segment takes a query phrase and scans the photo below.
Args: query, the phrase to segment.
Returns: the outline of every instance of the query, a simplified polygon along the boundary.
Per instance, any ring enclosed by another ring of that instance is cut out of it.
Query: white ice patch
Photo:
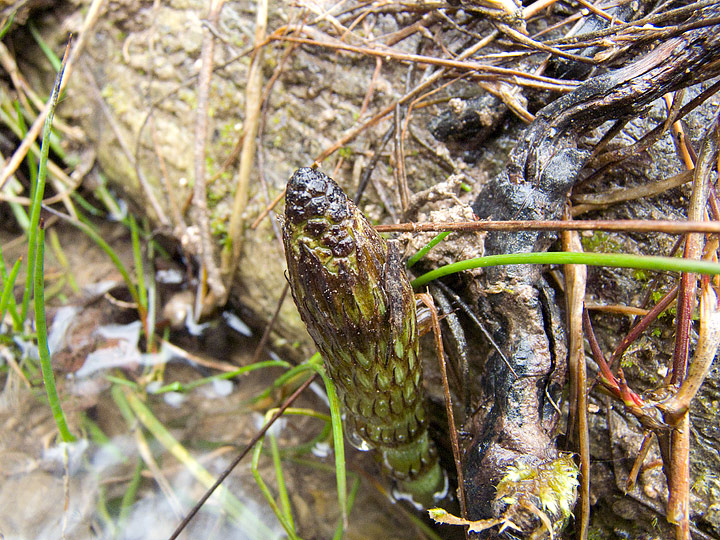
[[[186,398],[185,394],[178,392],[168,392],[163,394],[163,398],[166,403],[172,407],[178,408],[182,405]]]
[[[311,451],[313,455],[317,457],[322,459],[326,458],[330,456],[332,452],[332,447],[326,442],[317,442],[313,447]]]
[[[53,319],[48,335],[48,347],[51,355],[64,347],[65,343],[65,337],[75,317],[79,313],[80,308],[76,306],[65,306],[58,309]]]
[[[152,353],[142,354],[138,348],[138,344],[142,325],[140,321],[135,321],[127,325],[110,325],[98,327],[95,333],[109,340],[117,341],[114,345],[98,349],[87,355],[84,365],[74,374],[78,378],[86,377],[98,371],[135,364],[142,365],[154,365],[166,362],[172,357],[170,350],[163,346],[159,353]]]
[[[167,284],[181,284],[185,277],[183,273],[177,269],[172,268],[170,269],[161,269],[156,272],[156,281],[160,283]]]
[[[227,325],[234,330],[244,336],[251,337],[252,335],[252,331],[238,316],[231,312],[225,310],[222,315]]]

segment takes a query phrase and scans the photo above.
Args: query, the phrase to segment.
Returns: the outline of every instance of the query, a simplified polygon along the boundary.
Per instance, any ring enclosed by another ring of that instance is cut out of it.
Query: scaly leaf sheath
[[[422,370],[418,357],[418,341],[414,296],[396,247],[384,240],[332,179],[315,169],[303,168],[295,172],[287,185],[285,219],[283,235],[288,268],[288,276],[294,300],[311,337],[324,358],[327,371],[335,383],[346,412],[346,424],[357,447],[377,449],[381,453],[384,465],[398,482],[399,491],[411,496],[417,504],[428,505],[443,487],[445,478],[438,464],[435,450],[428,437],[423,403]]]

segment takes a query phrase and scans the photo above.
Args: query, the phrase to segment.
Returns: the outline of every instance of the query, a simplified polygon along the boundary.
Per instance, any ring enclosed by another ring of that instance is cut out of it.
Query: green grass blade
[[[436,236],[426,245],[414,255],[408,259],[406,266],[410,268],[426,255],[430,250],[446,238],[450,233],[450,231],[445,231],[440,233]]]
[[[118,532],[117,527],[110,515],[107,504],[107,490],[104,485],[100,484],[98,491],[96,506],[96,510],[105,532],[104,538],[109,538],[114,540],[117,536]]]
[[[278,491],[278,495],[280,502],[280,507],[283,514],[294,531],[295,527],[292,515],[292,511],[283,472],[282,463],[276,437],[272,434],[268,434],[270,440],[270,444]]]
[[[118,520],[116,521],[121,529],[129,516],[132,506],[136,499],[139,486],[142,479],[142,472],[144,465],[142,458],[138,457],[135,469],[132,477],[122,497]]]
[[[322,365],[315,367],[323,380],[326,390],[329,402],[332,421],[333,437],[333,441],[335,453],[336,477],[338,502],[341,512],[343,526],[346,528],[348,523],[347,518],[348,511],[346,467],[344,448],[344,443],[341,411],[339,399],[333,382],[327,375]]]
[[[12,25],[13,22],[17,11],[13,11],[8,18],[6,24],[0,30],[0,39],[2,39],[8,31]]]
[[[270,367],[282,367],[289,368],[290,364],[281,360],[269,360],[248,365],[233,371],[219,374],[195,380],[188,383],[173,382],[163,386],[153,392],[153,394],[159,394],[169,392],[179,392],[188,391],[200,386],[211,383],[216,380],[224,380],[233,378],[255,370]]]
[[[290,369],[275,379],[272,384],[253,398],[252,402],[256,403],[268,397],[274,390],[283,386],[301,373],[308,371],[315,371],[315,367],[307,363],[303,363]]]
[[[355,477],[349,494],[347,503],[348,505],[348,513],[353,505],[355,501],[356,496],[360,486],[360,481],[359,477]],[[344,531],[345,527],[341,519],[338,523],[332,540],[342,540],[344,535]]]
[[[38,45],[51,64],[55,71],[59,71],[61,68],[61,59],[57,56],[49,45],[45,41],[35,25],[34,21],[30,20],[27,25],[28,29]]]
[[[33,291],[33,270],[36,266],[35,262],[37,243],[38,226],[42,200],[44,195],[47,172],[47,164],[50,147],[49,143],[52,124],[58,100],[58,94],[65,68],[63,62],[58,72],[50,99],[50,107],[43,127],[41,151],[37,176],[30,209],[30,225],[28,233],[27,279],[22,302],[21,315],[22,321],[26,319],[29,306],[30,297]]]
[[[1,248],[0,249],[0,276],[2,283],[2,293],[0,296],[0,322],[4,320],[6,309],[9,309],[14,324],[14,328],[17,332],[22,330],[22,319],[17,311],[13,294],[14,285],[22,263],[22,257],[18,258],[9,275],[7,274]]]
[[[57,260],[57,261],[63,269],[68,282],[73,292],[79,295],[81,290],[72,272],[72,269],[66,257],[58,236],[55,230],[51,228],[49,237],[50,245]]]
[[[138,229],[136,221],[132,215],[130,215],[129,220],[135,268],[135,274],[137,278],[137,287],[139,302],[139,304],[146,312],[148,303],[147,290],[145,286],[145,280],[143,263],[143,259],[140,246]]]
[[[112,248],[93,227],[89,224],[48,208],[50,212],[62,218],[85,234],[101,248],[111,260],[122,277],[134,302],[141,307],[138,291],[127,270],[117,254]]]
[[[677,258],[608,253],[543,252],[541,253],[521,253],[489,256],[466,260],[446,265],[426,273],[411,281],[412,286],[416,288],[422,286],[435,279],[451,274],[471,269],[494,266],[518,264],[578,264],[592,266],[600,266],[630,268],[660,271],[672,271],[716,275],[720,274],[720,264],[701,260]]]
[[[72,442],[76,440],[68,428],[56,388],[54,376],[52,369],[48,343],[44,298],[44,229],[40,226],[37,236],[37,257],[35,265],[34,281],[35,289],[35,315],[38,349],[44,383],[51,411],[63,442]]]
[[[253,449],[253,453],[251,463],[251,471],[257,485],[260,489],[268,504],[273,511],[281,525],[285,530],[290,540],[299,540],[294,528],[294,525],[287,521],[286,517],[283,513],[275,500],[273,495],[266,483],[263,479],[259,471],[259,462],[265,437],[261,437],[258,441]],[[264,419],[267,423],[268,418]]]

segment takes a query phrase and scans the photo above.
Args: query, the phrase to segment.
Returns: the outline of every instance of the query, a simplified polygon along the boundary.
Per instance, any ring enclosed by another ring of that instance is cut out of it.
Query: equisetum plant
[[[302,167],[294,173],[287,185],[285,219],[283,234],[291,291],[302,319],[324,360],[327,371],[337,387],[345,412],[345,428],[351,443],[363,450],[375,449],[379,452],[383,465],[396,482],[395,497],[408,499],[418,506],[428,507],[445,496],[447,479],[438,462],[436,450],[428,435],[423,401],[422,368],[418,358],[418,334],[414,295],[395,245],[384,240],[332,179],[317,170]]]

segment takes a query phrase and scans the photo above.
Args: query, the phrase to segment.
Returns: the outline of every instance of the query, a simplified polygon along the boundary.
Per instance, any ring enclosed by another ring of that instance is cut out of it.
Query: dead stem
[[[720,311],[718,311],[718,302],[717,295],[707,279],[703,279],[702,286],[700,317],[700,329],[693,360],[688,369],[687,376],[680,388],[672,398],[659,404],[658,408],[663,412],[668,422],[673,425],[676,420],[686,414],[692,401],[699,390],[712,364],[720,342]]]
[[[405,161],[403,140],[404,131],[401,126],[403,125],[402,112],[402,106],[398,103],[395,108],[394,122],[395,126],[395,166],[393,169],[396,181],[396,186],[399,194],[401,205],[401,214],[404,216],[408,209],[410,197],[410,194],[405,169]]]
[[[180,231],[180,237],[186,234],[186,225],[183,218],[175,192],[170,182],[167,169],[158,139],[154,121],[150,118],[150,129],[152,141],[155,153],[157,157],[162,180],[165,187],[165,190],[175,227]]]
[[[88,87],[94,96],[99,107],[110,127],[121,150],[130,164],[133,166],[138,180],[147,199],[161,224],[168,225],[169,221],[157,199],[152,188],[145,175],[139,167],[139,163],[135,156],[130,152],[130,148],[113,114],[107,104],[105,100],[94,76],[89,69],[83,68],[82,73],[88,83]]]
[[[590,515],[590,456],[587,399],[587,370],[584,349],[583,326],[583,310],[587,277],[587,268],[583,265],[564,265],[568,328],[568,364],[570,395],[570,412],[568,422],[568,435],[575,440],[580,458],[580,496],[579,540],[587,540]],[[582,251],[582,245],[577,232],[565,231],[561,236],[564,251]]]
[[[462,519],[467,519],[467,509],[465,496],[462,458],[455,421],[447,374],[447,369],[437,310],[431,297],[427,292],[416,295],[430,311],[435,342],[435,346],[441,374],[442,378],[445,402],[446,413],[448,418],[448,426],[457,474],[458,486],[457,494],[460,505]]]
[[[650,430],[646,430],[644,434],[642,442],[635,461],[626,481],[626,485],[625,489],[626,493],[633,491],[635,487],[639,473],[650,449],[654,438],[654,432]]]
[[[392,225],[378,225],[374,227],[380,232],[431,232],[454,231],[474,232],[483,231],[502,231],[506,232],[523,231],[603,231],[626,232],[647,232],[671,234],[701,233],[712,234],[720,234],[720,223],[700,221],[605,220],[571,221],[545,220],[522,220],[520,221],[478,221],[443,223],[404,223]]]
[[[631,306],[616,304],[600,304],[586,301],[585,306],[588,311],[594,311],[610,313],[633,317],[636,316],[644,316],[648,314],[648,310],[646,309]]]
[[[206,147],[208,124],[209,90],[212,73],[213,58],[215,39],[213,34],[208,28],[204,26],[201,56],[201,65],[198,82],[197,100],[198,102],[195,119],[194,164],[195,180],[193,197],[195,214],[193,221],[197,224],[199,231],[200,253],[203,267],[207,273],[207,282],[211,291],[210,297],[202,303],[209,307],[223,304],[226,298],[227,290],[223,282],[221,274],[215,260],[207,203],[206,170]],[[217,24],[224,0],[212,0],[209,7],[208,20],[212,26]],[[195,316],[199,317],[200,313],[196,312]]]
[[[255,48],[253,52],[249,69],[246,90],[245,115],[243,128],[244,136],[238,174],[238,178],[230,222],[228,228],[228,243],[223,250],[221,266],[222,275],[227,284],[231,282],[240,258],[245,221],[244,213],[249,199],[250,178],[255,158],[256,139],[262,107],[262,97],[263,87],[262,78],[263,42],[265,44],[268,14],[268,5],[267,0],[258,0],[256,7]]]
[[[387,106],[364,123],[348,132],[333,144],[318,155],[314,160],[315,164],[319,164],[335,152],[353,140],[362,133],[378,123],[389,114],[393,112],[398,104],[404,104],[422,92],[443,77],[447,70],[443,68],[438,70],[426,78],[418,85],[395,102]],[[485,39],[478,42],[463,51],[457,56],[457,60],[468,58],[496,38],[498,32],[493,30]],[[284,188],[276,197],[261,213],[250,227],[254,230],[269,213],[285,196]],[[277,31],[268,39],[282,39],[282,32]]]
[[[648,148],[658,140],[666,132],[666,124],[662,123],[650,131],[634,144],[600,154],[593,158],[593,164],[598,166],[611,163],[616,164],[630,156],[634,156]],[[717,81],[705,89],[682,107],[678,113],[676,119],[680,119],[716,94],[720,89],[720,81]],[[602,168],[583,182],[590,182],[599,174],[604,173]]]
[[[690,441],[690,418],[686,411],[679,420],[671,436],[670,458],[671,463],[667,464],[669,496],[667,508],[667,521],[676,524],[676,540],[689,540],[689,463]],[[690,328],[696,293],[697,281],[695,275],[683,273],[679,290],[676,333],[676,345],[673,359],[672,384],[680,384],[685,381],[687,366]],[[707,132],[701,153],[695,168],[693,190],[687,215],[690,220],[705,220],[710,180],[717,161],[718,153],[718,139],[720,135],[720,117],[716,117],[715,122]],[[697,233],[692,233],[687,236],[684,253],[685,258],[701,259],[703,250],[703,237]],[[684,394],[684,400],[690,394]],[[700,367],[699,372],[705,371]]]
[[[627,188],[612,189],[606,192],[574,195],[573,201],[580,204],[573,205],[572,214],[575,217],[592,210],[596,210],[614,204],[651,197],[658,195],[676,187],[683,185],[692,179],[692,170],[687,170],[682,172],[667,179],[659,181],[653,181],[643,185]]]
[[[611,357],[609,363],[611,369],[615,367],[622,355],[633,342],[649,327],[651,323],[655,321],[659,315],[669,307],[676,298],[678,291],[677,285],[663,297],[639,322],[634,325],[616,348]]]
[[[181,518],[184,512],[183,506],[173,489],[165,474],[155,458],[142,429],[136,428],[134,431],[136,445],[140,456],[148,468],[152,475],[152,479],[158,484],[158,486],[165,497],[172,511],[178,520]]]
[[[278,319],[282,306],[289,290],[289,283],[286,282],[284,286],[279,299],[278,299],[276,308],[270,320],[266,325],[260,340],[257,345],[250,364],[253,364],[258,362],[271,333],[275,323]]]
[[[276,39],[320,47],[347,51],[369,56],[376,56],[387,59],[437,66],[492,75],[494,79],[503,80],[507,82],[535,88],[540,88],[560,92],[572,92],[579,84],[574,81],[566,81],[506,68],[469,61],[438,58],[414,54],[404,53],[385,48],[372,48],[355,46],[342,43],[330,38],[330,42],[314,39],[285,36]]]

